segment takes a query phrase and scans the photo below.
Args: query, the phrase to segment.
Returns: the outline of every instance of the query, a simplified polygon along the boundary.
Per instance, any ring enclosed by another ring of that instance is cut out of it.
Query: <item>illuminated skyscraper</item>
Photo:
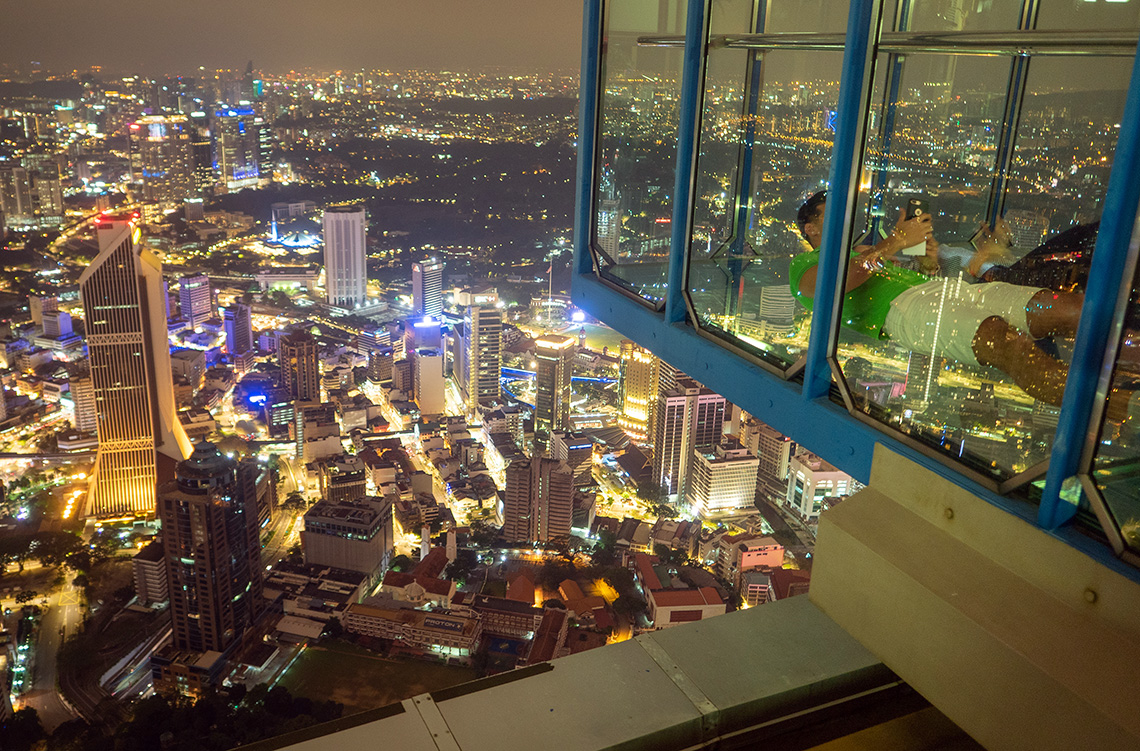
[[[169,589],[174,648],[196,652],[224,652],[235,645],[263,608],[258,505],[270,488],[261,467],[253,460],[238,461],[224,457],[211,442],[199,442],[190,458],[178,464],[175,481],[164,484],[159,492],[159,515],[161,519]]]
[[[348,206],[325,209],[323,216],[323,231],[327,300],[330,305],[351,309],[361,306],[366,298],[367,270],[365,256],[365,210],[363,206]]]
[[[131,161],[135,180],[142,182],[144,189],[143,194],[146,201],[161,204],[175,204],[194,194],[193,165],[191,143],[192,128],[186,115],[159,116],[161,115],[144,116],[130,126]]]
[[[506,540],[520,542],[538,542],[569,536],[573,507],[573,474],[566,465],[554,459],[535,457],[528,460],[522,459],[513,461],[506,469],[503,515],[504,520],[503,535]]]
[[[438,316],[442,311],[442,278],[444,266],[443,262],[435,258],[431,258],[424,261],[413,263],[412,270],[413,304],[413,313],[418,316]]]
[[[183,277],[180,281],[179,300],[182,317],[192,329],[197,327],[214,316],[212,289],[207,274],[195,274]]]
[[[176,415],[168,344],[161,263],[147,247],[137,244],[138,234],[131,221],[105,221],[97,227],[101,251],[79,279],[97,413],[98,452],[87,514],[100,517],[154,512],[158,477],[190,453],[190,443]]]
[[[278,355],[280,370],[281,387],[289,391],[293,398],[302,402],[319,402],[321,397],[320,390],[320,370],[317,344],[311,334],[305,331],[297,331],[280,340],[278,347]]]
[[[500,378],[502,359],[502,312],[498,305],[498,297],[494,289],[474,296],[464,324],[466,376],[465,391],[469,409],[474,410],[478,405],[487,406],[500,402]]]
[[[248,107],[239,107],[215,111],[213,131],[214,143],[214,159],[221,182],[227,191],[234,192],[250,187],[256,187],[260,179],[259,164],[259,129],[253,109]]]
[[[621,358],[620,365],[620,374],[622,412],[619,418],[619,425],[630,437],[633,441],[640,443],[650,440],[654,433],[655,413],[658,385],[659,359],[649,351],[640,347],[630,340],[622,340],[620,347]]]
[[[571,396],[572,359],[576,340],[572,337],[560,335],[544,335],[535,341],[537,367],[534,422],[536,453],[541,453],[547,450],[551,434],[555,432],[568,430]]]

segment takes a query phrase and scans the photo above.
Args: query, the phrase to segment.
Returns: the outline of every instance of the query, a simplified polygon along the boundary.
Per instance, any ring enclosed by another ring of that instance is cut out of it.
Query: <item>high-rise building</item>
[[[750,415],[742,423],[740,439],[743,445],[758,458],[757,494],[762,500],[775,501],[783,499],[786,494],[787,479],[791,459],[796,449],[796,444],[791,439]]]
[[[211,442],[198,443],[189,459],[178,464],[174,481],[164,484],[159,492],[159,506],[167,568],[174,648],[195,652],[225,652],[239,642],[245,630],[253,624],[262,610],[262,573],[258,510],[259,496],[269,492],[268,478],[255,460],[236,461],[223,456]]]
[[[259,127],[254,109],[242,106],[215,111],[213,120],[214,160],[221,184],[229,192],[236,192],[248,187],[257,187],[260,178],[259,165]]]
[[[593,442],[589,436],[582,433],[570,432],[555,432],[551,439],[551,456],[556,460],[565,464],[572,473],[576,488],[596,485],[593,479]]]
[[[212,195],[216,180],[216,176],[213,155],[213,146],[206,112],[191,112],[189,126],[190,142],[189,147],[191,163],[191,185],[192,195],[202,197]]]
[[[676,388],[667,391],[658,399],[653,461],[653,480],[664,488],[672,503],[684,497],[694,451],[712,449],[721,439],[726,399],[689,379],[680,379]]]
[[[805,523],[817,520],[822,510],[824,498],[843,498],[855,492],[861,486],[848,475],[809,451],[801,450],[792,459],[789,469],[786,500],[786,507],[800,517]]]
[[[326,566],[363,573],[368,576],[368,585],[375,583],[386,566],[389,553],[395,543],[391,499],[373,498],[349,501],[320,500],[305,513],[301,540],[306,564]]]
[[[368,380],[373,383],[378,384],[391,381],[393,377],[393,359],[391,347],[385,347],[370,351],[368,355]]]
[[[416,351],[413,362],[415,377],[415,392],[414,397],[422,415],[442,415],[446,411],[445,382],[443,371],[443,355],[440,349],[421,348]]]
[[[245,353],[254,349],[252,326],[251,308],[247,305],[236,303],[223,309],[223,322],[226,339],[226,352],[232,356]]]
[[[649,351],[628,340],[622,340],[620,347],[620,395],[622,410],[618,424],[634,442],[643,443],[651,440],[654,434],[656,399],[657,401],[659,359]]]
[[[536,362],[537,360],[534,424],[536,450],[546,452],[550,437],[554,432],[568,430],[569,424],[571,393],[572,358],[576,341],[573,337],[560,335],[545,335],[535,340]]]
[[[98,416],[94,383],[90,375],[70,379],[69,390],[74,408],[74,426],[76,430],[88,433],[95,433],[98,425]]]
[[[333,207],[325,210],[323,216],[323,234],[327,300],[330,305],[351,309],[359,307],[365,302],[367,276],[365,238],[366,217],[364,206]]]
[[[506,540],[519,542],[539,542],[569,536],[572,516],[574,485],[572,472],[560,461],[542,457],[514,460],[506,469],[506,488],[504,494],[503,533]]]
[[[186,115],[150,115],[141,118],[129,127],[131,162],[135,181],[143,183],[143,196],[146,201],[167,205],[175,204],[195,194],[192,149],[192,128]]]
[[[182,277],[180,281],[179,300],[181,316],[191,328],[196,328],[214,316],[213,301],[213,294],[208,276],[204,274],[194,274]]]
[[[695,516],[703,518],[716,513],[754,506],[759,462],[757,457],[734,438],[726,437],[711,450],[698,450],[694,452],[685,498],[690,510]]]
[[[468,408],[473,411],[479,406],[489,406],[501,402],[500,383],[502,356],[502,312],[498,305],[498,294],[492,291],[475,297],[464,321],[464,334],[466,346],[464,350],[464,382]]]
[[[281,339],[278,345],[278,358],[280,369],[281,387],[289,392],[295,400],[303,402],[319,402],[321,398],[320,389],[320,369],[317,343],[309,332],[298,330]]]
[[[414,262],[412,268],[413,312],[416,316],[438,316],[443,310],[442,290],[443,272],[444,266],[443,262],[435,258],[430,258],[420,262]]]
[[[0,169],[0,214],[4,214],[6,227],[13,229],[30,230],[58,227],[63,221],[64,210],[59,165],[49,161],[30,162],[26,157],[24,166],[16,166]]]
[[[99,446],[87,514],[104,517],[125,514],[154,512],[157,480],[173,469],[169,465],[190,455],[190,443],[176,414],[164,307],[161,263],[148,248],[138,243],[138,232],[132,222],[109,220],[98,225],[100,252],[79,279],[91,371],[95,395]]]

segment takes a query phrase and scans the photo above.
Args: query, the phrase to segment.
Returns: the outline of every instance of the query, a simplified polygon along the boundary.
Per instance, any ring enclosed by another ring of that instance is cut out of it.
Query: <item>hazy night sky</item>
[[[242,69],[251,59],[256,69],[274,73],[309,67],[327,70],[380,69],[475,69],[493,66],[540,70],[576,68],[580,60],[581,4],[578,0],[323,0],[304,2],[297,0],[115,0],[103,3],[77,0],[0,0],[0,61],[25,71],[34,60],[55,73],[101,65],[105,73],[192,74],[196,67]]]

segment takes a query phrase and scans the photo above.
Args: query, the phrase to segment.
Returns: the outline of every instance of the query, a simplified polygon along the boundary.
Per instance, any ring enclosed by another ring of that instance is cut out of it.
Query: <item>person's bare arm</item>
[[[867,281],[884,263],[890,261],[900,250],[923,242],[932,237],[930,215],[926,214],[910,219],[905,219],[905,214],[900,213],[900,218],[890,234],[872,246],[857,246],[848,263],[844,293],[852,291]],[[818,264],[810,267],[801,278],[799,288],[801,294],[814,298],[817,275]]]

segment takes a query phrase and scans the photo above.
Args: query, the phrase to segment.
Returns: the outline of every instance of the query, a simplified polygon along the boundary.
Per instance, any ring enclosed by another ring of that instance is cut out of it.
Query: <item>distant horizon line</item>
[[[511,65],[487,65],[472,67],[446,66],[436,68],[417,66],[374,68],[329,68],[306,66],[284,70],[253,69],[254,74],[278,77],[284,77],[292,74],[331,77],[336,74],[353,75],[360,73],[385,74],[414,73],[506,74],[527,77],[576,75],[579,71],[578,66],[553,67],[536,70],[534,66]],[[237,68],[208,68],[201,66],[188,72],[145,73],[121,68],[93,64],[85,69],[73,68],[67,71],[57,71],[48,66],[37,69],[0,62],[0,82],[30,83],[52,80],[77,80],[82,76],[111,76],[112,80],[135,76],[151,79],[200,77],[204,75],[232,74],[236,77],[244,76],[244,70]],[[12,76],[27,77],[41,75],[46,77],[33,80],[17,80]]]

